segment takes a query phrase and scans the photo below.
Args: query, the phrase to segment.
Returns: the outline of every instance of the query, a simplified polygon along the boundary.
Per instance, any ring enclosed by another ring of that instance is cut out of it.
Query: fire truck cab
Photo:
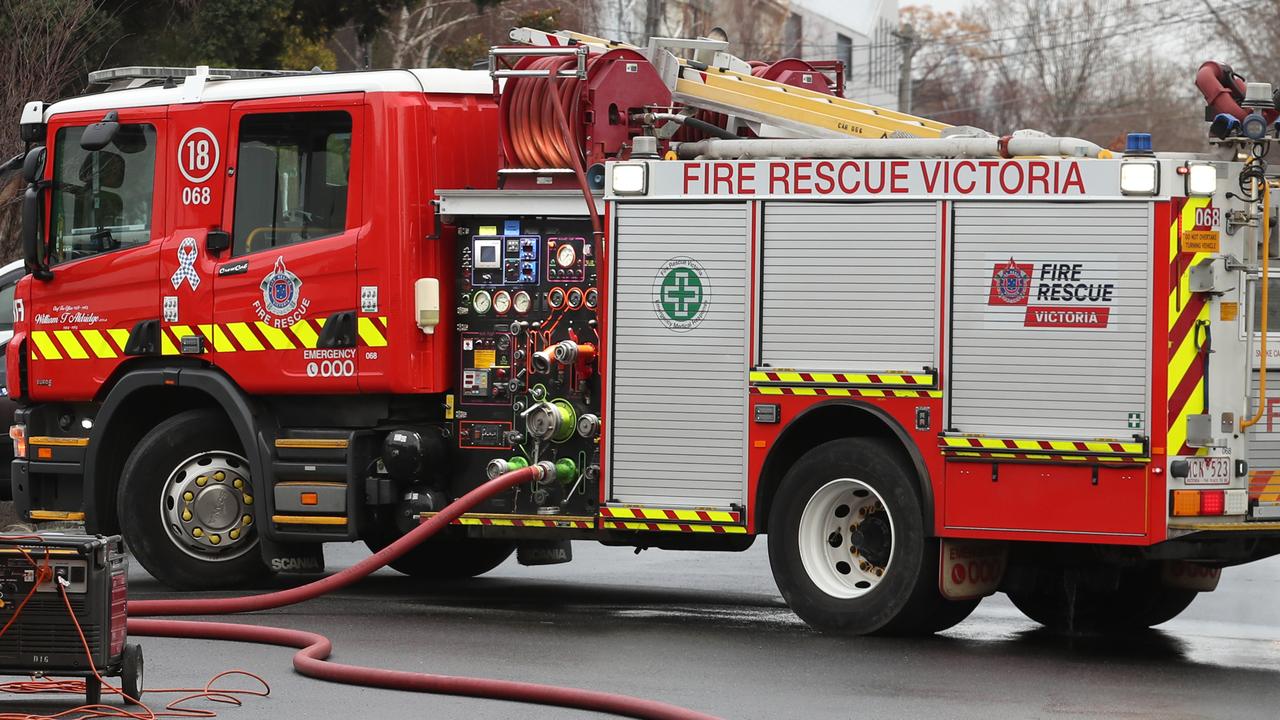
[[[322,543],[361,540],[378,549],[492,476],[537,463],[544,479],[491,498],[392,566],[430,578],[480,575],[515,553],[526,565],[568,561],[571,539],[666,549],[742,550],[767,532],[772,570],[785,599],[812,626],[845,634],[936,632],[963,620],[984,596],[1003,589],[1028,616],[1049,626],[1144,627],[1170,619],[1216,583],[1220,568],[1280,553],[1280,488],[1251,485],[1247,436],[1259,413],[1249,399],[1254,325],[1270,243],[1269,172],[1256,152],[1231,163],[1155,152],[1140,133],[1121,155],[1080,140],[1025,133],[994,137],[839,99],[817,68],[754,69],[711,40],[657,42],[646,51],[575,34],[515,30],[521,48],[495,48],[489,73],[433,70],[265,75],[259,71],[119,69],[99,79],[136,86],[28,108],[24,239],[30,276],[18,286],[7,376],[21,407],[15,419],[14,500],[31,521],[84,520],[92,532],[121,531],[144,568],[173,587],[234,587],[268,571],[321,571]]]

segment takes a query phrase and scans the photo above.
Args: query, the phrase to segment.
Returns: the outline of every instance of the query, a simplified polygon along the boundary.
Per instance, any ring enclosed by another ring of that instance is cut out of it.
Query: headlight
[[[613,166],[611,172],[611,186],[613,193],[620,195],[641,195],[647,193],[647,165],[643,163],[620,163]]]
[[[1186,182],[1186,195],[1191,196],[1208,196],[1214,194],[1217,189],[1217,169],[1214,165],[1189,163],[1187,167]]]
[[[1159,162],[1154,159],[1126,159],[1121,163],[1120,176],[1120,185],[1122,193],[1129,195],[1154,195],[1158,192],[1159,180]]]

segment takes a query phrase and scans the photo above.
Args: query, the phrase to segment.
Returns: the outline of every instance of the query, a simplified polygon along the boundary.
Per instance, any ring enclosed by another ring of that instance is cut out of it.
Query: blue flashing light
[[[1125,154],[1152,154],[1152,137],[1150,133],[1131,132],[1127,134]]]

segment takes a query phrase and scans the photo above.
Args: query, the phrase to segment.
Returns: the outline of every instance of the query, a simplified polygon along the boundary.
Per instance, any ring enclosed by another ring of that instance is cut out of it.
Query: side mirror
[[[43,240],[44,203],[45,193],[35,182],[28,186],[23,197],[21,237],[26,267],[37,280],[50,280],[52,276],[47,267],[47,248]]]
[[[42,146],[31,149],[23,159],[22,172],[22,176],[24,181],[29,184],[37,183],[43,177],[47,154],[46,148]]]
[[[97,151],[102,149],[112,142],[119,130],[118,113],[114,110],[108,112],[101,121],[88,126],[84,131],[80,141],[81,148],[87,151]]]
[[[215,254],[223,252],[231,247],[231,236],[227,231],[219,230],[209,230],[206,235],[206,250],[210,253]]]

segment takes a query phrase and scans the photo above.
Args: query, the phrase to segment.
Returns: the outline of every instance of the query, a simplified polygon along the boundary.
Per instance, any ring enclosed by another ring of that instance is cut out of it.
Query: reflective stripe
[[[358,317],[358,330],[360,337],[368,347],[385,347],[388,343],[377,325],[372,318],[362,317]]]
[[[69,330],[55,330],[54,335],[59,343],[65,351],[67,356],[72,359],[88,359],[88,354],[76,338],[75,333]]]
[[[215,352],[234,352],[235,348],[228,338],[226,334],[219,325],[199,325],[200,331],[211,343]]]
[[[304,348],[314,349],[317,343],[318,335],[307,320],[303,320],[289,327],[290,330]]]
[[[124,353],[127,342],[130,335],[130,331],[122,328],[113,328],[106,331],[121,353]]]
[[[117,353],[100,330],[85,330],[82,334],[85,341],[97,357],[106,359],[118,357]]]
[[[321,525],[346,525],[348,521],[346,517],[336,516],[308,516],[286,515],[272,515],[272,521],[277,524]]]
[[[228,328],[239,344],[244,350],[253,351],[263,350],[264,347],[246,323],[228,323]]]
[[[279,329],[262,322],[258,322],[255,327],[259,332],[267,341],[274,350],[288,350],[295,349],[295,346],[286,333]]]
[[[287,328],[278,328],[260,321],[194,325],[174,324],[161,327],[160,353],[167,356],[180,354],[181,338],[192,336],[204,337],[207,351],[220,353],[253,352],[268,350],[284,351],[316,348],[326,318],[302,319]],[[132,330],[124,328],[36,330],[31,332],[30,357],[34,360],[50,360],[117,359],[124,355]],[[380,348],[388,345],[385,329],[388,323],[386,316],[358,317],[359,346]]]
[[[33,331],[32,338],[41,358],[48,360],[58,360],[62,359],[62,355],[57,348],[53,341],[45,331]]]

